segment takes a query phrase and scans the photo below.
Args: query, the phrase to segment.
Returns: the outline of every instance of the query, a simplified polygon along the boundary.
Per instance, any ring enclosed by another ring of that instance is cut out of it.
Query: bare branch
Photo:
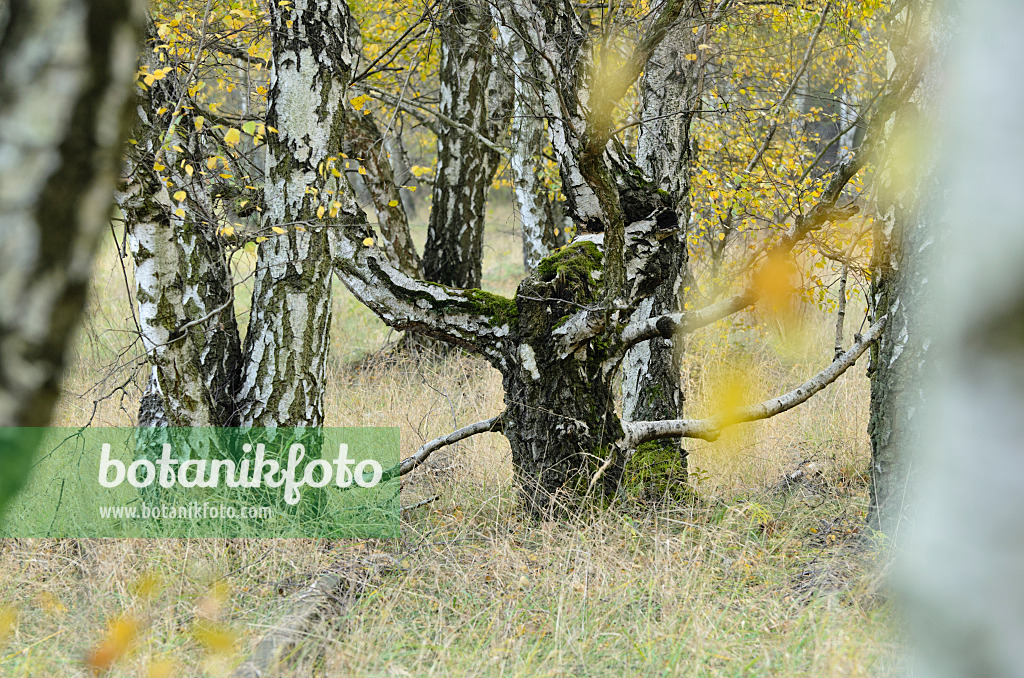
[[[488,432],[499,432],[505,412],[494,417],[472,424],[427,442],[418,449],[416,453],[405,459],[396,467],[387,470],[384,480],[407,474],[425,462],[431,454],[441,448],[455,443],[477,434]]]
[[[673,420],[624,422],[623,426],[626,433],[625,447],[632,449],[645,442],[656,439],[680,437],[702,439],[712,441],[716,440],[724,428],[740,423],[769,418],[800,405],[833,382],[858,360],[867,349],[880,335],[889,317],[883,316],[848,350],[842,354],[825,369],[792,391],[763,402],[739,408],[735,411],[700,420]]]

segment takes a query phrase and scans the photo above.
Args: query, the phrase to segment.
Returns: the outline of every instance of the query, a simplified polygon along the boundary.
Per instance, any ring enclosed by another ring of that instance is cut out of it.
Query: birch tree
[[[908,495],[913,520],[898,533],[904,556],[898,580],[917,653],[915,675],[929,677],[1019,675],[1024,664],[1024,592],[1018,574],[1024,560],[1024,529],[1019,518],[1024,506],[1024,339],[1021,322],[1024,296],[1024,237],[1017,194],[1011,189],[1023,178],[1018,159],[1024,150],[1024,131],[1020,124],[1023,97],[1019,88],[1006,86],[1024,66],[1024,50],[1017,37],[1024,28],[1024,6],[1004,0],[935,4],[948,15],[922,24],[927,42],[951,46],[948,57],[933,69],[942,76],[937,99],[939,115],[928,142],[943,141],[932,174],[941,191],[931,194],[932,256],[924,265],[931,280],[928,311],[939,319],[928,353],[936,371],[925,380],[912,383],[909,390],[925,389],[928,398],[910,421],[920,444],[909,450],[915,470]]]
[[[125,135],[131,76],[134,70],[141,16],[140,4],[129,0],[10,0],[0,11],[0,300],[0,427],[43,427],[48,424],[60,394],[65,360],[83,311],[96,246],[111,214],[120,148]],[[32,442],[6,437],[0,444],[0,508],[21,484],[31,464]]]
[[[872,270],[872,305],[891,319],[874,352],[871,371],[872,388],[869,429],[871,444],[871,499],[868,523],[893,535],[898,530],[906,504],[912,450],[920,445],[919,430],[915,422],[925,404],[926,393],[921,386],[933,364],[929,351],[936,329],[930,306],[934,276],[928,265],[938,236],[933,206],[939,195],[935,165],[940,144],[927,140],[937,123],[938,90],[942,77],[938,60],[948,39],[949,28],[933,15],[934,3],[929,0],[906,3],[893,18],[891,67],[924,74],[908,102],[897,111],[888,130],[887,156],[877,179],[879,198],[879,219],[875,222]]]
[[[169,161],[150,164],[159,175],[141,193],[170,194],[162,209],[183,222],[170,230],[186,237],[196,226],[219,247],[230,249],[257,240],[254,305],[241,362],[231,369],[232,418],[242,424],[314,425],[320,422],[331,269],[358,299],[392,327],[428,334],[481,356],[502,374],[506,410],[427,445],[399,469],[407,473],[438,447],[480,432],[500,431],[509,439],[515,476],[527,505],[538,513],[615,494],[632,454],[646,442],[691,437],[713,440],[726,426],[773,416],[806,401],[848,369],[878,337],[888,319],[882,314],[822,371],[786,394],[697,421],[662,412],[650,417],[625,417],[616,407],[617,374],[627,353],[654,340],[678,342],[689,333],[752,306],[760,295],[756,272],[762,263],[785,258],[804,240],[858,210],[846,187],[865,165],[873,143],[868,142],[830,172],[779,231],[759,244],[750,278],[729,295],[700,308],[658,313],[650,300],[659,293],[672,298],[680,271],[678,239],[686,202],[659,187],[661,181],[685,183],[685,147],[661,169],[656,183],[615,135],[621,101],[646,68],[685,9],[707,22],[711,8],[699,3],[668,2],[631,24],[594,25],[563,4],[518,0],[491,15],[505,37],[522,42],[528,71],[559,167],[568,213],[580,233],[572,244],[541,260],[510,299],[471,288],[417,281],[370,228],[338,163],[352,113],[346,92],[359,50],[359,31],[343,0],[301,1],[270,7],[271,47],[265,58],[272,70],[266,115],[244,123],[253,141],[264,139],[267,147],[262,190],[237,187],[227,192],[219,177],[245,176],[247,160],[229,149],[239,146],[239,133],[229,118],[208,127],[189,115],[215,119],[190,93],[197,85],[186,80],[168,100],[154,99],[147,106],[158,117],[174,110],[173,136],[160,132],[160,151]],[[175,304],[176,289],[161,289],[170,301],[155,304],[156,315],[174,319],[151,348],[189,353],[183,364],[203,365],[199,341],[187,342],[190,329],[221,320],[228,306]],[[255,199],[263,216],[255,228],[224,224],[223,214],[241,204],[240,195]],[[878,125],[887,120],[905,89],[895,77],[875,110]],[[189,151],[205,145],[219,151],[205,163],[218,171],[189,173]],[[217,411],[210,392],[196,402],[198,412]],[[461,137],[474,127],[442,112]],[[159,387],[171,390],[169,374],[160,370]],[[173,104],[184,97],[195,110],[178,110]],[[490,18],[470,14],[468,19],[490,26]],[[173,407],[192,407],[192,400],[179,398]],[[192,382],[200,384],[207,374],[199,368]],[[145,77],[160,89],[154,70]],[[494,143],[474,133],[474,143]]]
[[[507,118],[506,99],[501,74],[494,72],[491,13],[481,0],[453,0],[442,5],[436,23],[440,36],[441,50],[439,71],[440,91],[437,144],[437,162],[432,193],[431,209],[423,266],[427,280],[460,287],[479,288],[481,283],[484,220],[487,193],[500,159],[493,145],[486,142]]]

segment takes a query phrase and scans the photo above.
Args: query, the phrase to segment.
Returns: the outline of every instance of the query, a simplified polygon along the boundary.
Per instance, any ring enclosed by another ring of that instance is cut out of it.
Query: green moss
[[[583,241],[568,246],[542,260],[537,267],[537,274],[542,280],[549,281],[558,276],[572,277],[584,279],[588,282],[592,281],[591,273],[602,270],[603,255],[594,243]]]
[[[455,312],[466,312],[486,317],[494,328],[504,325],[514,326],[518,319],[518,309],[514,300],[478,289],[465,289],[463,299],[438,301],[427,293],[420,293],[414,296],[424,299],[441,310]],[[427,282],[435,286],[448,290],[445,286]]]

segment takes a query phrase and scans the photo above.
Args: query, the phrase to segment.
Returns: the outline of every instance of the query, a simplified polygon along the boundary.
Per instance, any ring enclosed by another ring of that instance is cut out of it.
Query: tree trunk
[[[97,241],[108,224],[126,122],[142,16],[140,4],[131,0],[9,0],[0,29],[0,300],[0,427],[43,427],[48,425],[60,394],[66,355],[82,315]],[[33,441],[26,445],[0,445],[0,508],[23,481],[31,463]]]
[[[912,158],[893,150],[885,160],[878,175],[879,217],[875,223],[871,304],[876,317],[888,314],[889,321],[872,354],[869,432],[871,444],[871,497],[867,522],[874,528],[894,535],[900,525],[906,504],[912,452],[920,446],[919,429],[913,421],[925,405],[925,391],[918,387],[933,363],[928,351],[934,336],[933,316],[928,310],[933,286],[928,268],[937,235],[933,207],[939,194],[934,156],[938,145],[926,135],[936,122],[934,109],[941,75],[933,63],[926,71],[910,102],[898,109],[888,135],[890,149],[909,148],[930,149]],[[939,52],[942,35],[905,35],[921,20],[928,21],[928,0],[913,3],[896,17],[893,32],[899,42],[891,46],[894,68],[912,70],[920,60],[931,58]]]
[[[1024,371],[1024,231],[1021,227],[1020,193],[1016,188],[1024,179],[1019,157],[1024,153],[1024,131],[1020,123],[1022,100],[1019,88],[1009,86],[1024,68],[1024,5],[998,0],[954,2],[941,28],[956,35],[950,58],[942,65],[943,129],[926,137],[927,145],[943,140],[941,214],[930,275],[934,281],[931,312],[939,319],[930,353],[938,367],[931,380],[913,387],[928,390],[927,409],[912,418],[923,443],[914,456],[913,535],[905,540],[899,582],[917,657],[913,675],[928,678],[1020,675],[1024,662],[1024,586],[1019,575],[1024,558]]]
[[[461,288],[479,288],[481,283],[484,221],[487,193],[499,160],[498,155],[481,141],[479,135],[487,135],[491,129],[488,97],[492,82],[491,37],[492,24],[490,14],[478,0],[456,0],[441,10],[443,16],[438,22],[441,39],[441,54],[439,72],[441,87],[440,113],[445,117],[438,120],[437,161],[423,265],[427,280]],[[447,123],[444,118],[460,122],[459,128]]]
[[[345,113],[346,132],[342,140],[344,152],[351,157],[357,158],[368,171],[361,177],[372,200],[382,238],[379,244],[396,263],[397,268],[411,277],[422,277],[422,264],[411,237],[406,211],[383,137],[371,115],[355,111]]]
[[[698,62],[685,59],[698,51],[689,17],[680,17],[650,59],[641,84],[642,109],[637,161],[644,173],[662,190],[667,192],[679,220],[679,227],[662,243],[663,284],[640,304],[630,319],[634,321],[682,311],[683,285],[688,275],[687,228],[690,213],[689,178],[691,163],[690,126],[700,98]],[[627,353],[623,366],[622,399],[623,418],[627,420],[682,419],[684,395],[681,385],[683,338],[678,336],[670,339],[657,338],[633,348]],[[686,452],[675,439],[651,442],[635,455],[636,462],[663,479],[666,472],[674,471],[677,480],[686,480]]]
[[[536,512],[548,512],[560,504],[568,504],[588,489],[588,481],[608,458],[613,462],[603,476],[602,492],[615,492],[624,460],[617,444],[624,434],[614,406],[613,369],[608,366],[608,345],[595,340],[567,356],[559,349],[553,330],[579,307],[600,298],[601,254],[592,242],[580,242],[541,262],[537,272],[522,282],[516,294],[518,317],[516,342],[510,344],[507,366],[502,370],[508,416],[504,431],[510,443],[516,476],[529,506]]]
[[[553,207],[547,195],[547,190],[539,176],[545,139],[543,109],[535,84],[531,80],[526,45],[510,26],[501,21],[500,9],[493,7],[492,12],[498,25],[501,45],[512,63],[513,97],[511,138],[510,143],[510,165],[523,242],[524,269],[529,273],[558,245],[560,232],[556,235]]]
[[[259,247],[249,326],[245,343],[246,361],[240,391],[240,423],[244,426],[321,426],[323,419],[324,375],[328,350],[331,310],[332,234],[317,216],[319,206],[331,211],[333,202],[353,201],[345,179],[320,170],[339,151],[345,119],[344,94],[358,47],[349,43],[360,35],[344,1],[321,2],[299,0],[286,9],[271,5],[274,63],[267,123],[280,131],[268,138],[264,224],[269,236]],[[316,67],[305,62],[315,58]],[[274,226],[285,232],[273,233]]]
[[[139,413],[140,426],[146,418],[165,420],[174,427],[233,426],[237,420],[236,397],[241,350],[233,303],[232,279],[223,241],[216,234],[217,218],[207,188],[186,172],[183,166],[202,167],[205,153],[203,134],[195,129],[192,110],[179,110],[180,122],[171,130],[155,112],[174,108],[183,94],[175,77],[156,80],[140,97],[133,132],[135,144],[129,145],[125,189],[118,197],[135,266],[136,297],[141,338],[158,382],[149,385]],[[147,50],[141,59],[151,72],[161,66],[158,56]]]

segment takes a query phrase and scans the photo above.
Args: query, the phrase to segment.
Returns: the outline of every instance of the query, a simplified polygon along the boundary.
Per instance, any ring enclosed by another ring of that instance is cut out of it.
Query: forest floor
[[[516,508],[508,443],[497,433],[470,438],[414,473],[402,489],[403,506],[437,498],[403,513],[401,538],[383,540],[7,540],[0,543],[0,676],[92,676],[86,661],[115,653],[111,676],[227,676],[278,619],[285,599],[326,569],[384,561],[390,565],[335,617],[316,627],[277,675],[458,676],[634,675],[639,676],[849,676],[902,674],[907,668],[896,616],[884,586],[885,544],[865,531],[868,383],[862,363],[806,405],[770,420],[738,427],[715,443],[689,442],[689,483],[700,499],[687,504],[671,501],[672,488],[632,488],[614,509],[583,518],[537,524]],[[430,359],[395,357],[382,350],[396,337],[340,286],[336,290],[326,416],[328,426],[400,426],[403,456],[435,437],[503,410],[500,375],[479,359],[461,355]],[[832,318],[807,308],[797,320],[748,315],[745,324],[708,328],[687,342],[686,371],[689,413],[696,417],[732,400],[754,401],[792,388],[832,360]],[[124,389],[140,349],[132,345],[130,299],[115,248],[108,242],[97,270],[86,329],[80,338],[55,425],[132,425],[143,373]],[[489,217],[484,273],[485,289],[511,296],[522,274],[520,241],[509,211],[498,206]],[[802,467],[807,473],[795,484],[784,479]],[[242,326],[246,323],[244,294],[238,294]],[[851,314],[847,333],[861,320]]]

